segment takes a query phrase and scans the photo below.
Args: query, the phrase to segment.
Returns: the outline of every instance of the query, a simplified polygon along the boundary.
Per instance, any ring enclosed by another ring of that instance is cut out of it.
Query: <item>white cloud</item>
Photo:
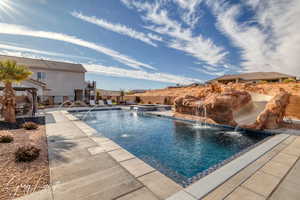
[[[225,69],[217,69],[213,67],[206,65],[202,66],[200,67],[202,68],[190,68],[193,70],[201,73],[202,75],[203,73],[214,77],[221,76],[222,76],[229,70]]]
[[[194,27],[198,21],[200,17],[198,16],[197,15],[196,11],[200,9],[197,9],[199,5],[200,5],[203,0],[173,0],[186,12],[182,12],[182,16],[181,14],[182,20],[187,24],[192,26],[190,27]]]
[[[99,64],[89,64],[87,63],[83,65],[89,73],[93,73],[98,74],[114,77],[122,77],[136,79],[148,80],[160,82],[185,84],[189,84],[197,82],[202,82],[202,80],[197,79],[165,73],[153,72],[148,72],[140,70],[130,70],[122,68],[110,66],[106,66]],[[23,51],[24,49],[20,47],[15,48],[11,46],[5,45],[0,45],[0,54],[3,55],[22,57],[37,59],[52,60],[47,57],[36,54],[42,54],[54,56],[59,56],[55,53],[42,51],[31,49],[25,49],[28,51]],[[70,63],[74,63],[73,61],[66,59],[56,59],[56,61],[66,62]],[[5,49],[11,49],[9,50],[1,50],[1,47],[5,47]]]
[[[116,77],[123,77],[137,79],[149,80],[154,81],[181,84],[190,84],[196,82],[202,82],[202,80],[180,76],[165,73],[161,73],[155,72],[154,73],[138,70],[129,70],[117,67],[106,66],[100,65],[94,65],[84,64],[84,66],[87,70],[89,72],[94,73],[98,73],[104,75]]]
[[[48,58],[50,57],[44,56],[43,56],[33,53],[19,51],[3,50],[0,49],[0,55],[4,55],[11,56],[20,57],[36,59],[40,59],[44,60],[55,61],[52,59]],[[78,64],[78,62],[74,62],[74,61],[67,59],[63,59],[59,58],[54,60],[56,61],[62,62],[73,63]]]
[[[224,62],[227,54],[223,48],[216,45],[211,39],[205,38],[201,35],[194,36],[192,29],[192,27],[185,28],[184,29],[180,23],[170,18],[168,10],[162,8],[165,1],[155,1],[155,3],[145,3],[134,0],[122,0],[123,3],[130,8],[135,8],[139,12],[143,13],[142,19],[146,22],[152,24],[145,27],[149,29],[160,34],[170,38],[168,45],[169,47],[185,52],[185,53],[194,57],[199,61],[203,61],[211,65],[216,65],[220,64]],[[200,1],[190,1],[193,3],[191,9],[196,8]],[[182,2],[184,1],[179,1],[182,7],[186,7],[190,8],[188,4]]]
[[[91,49],[112,57],[114,59],[126,65],[136,69],[140,69],[142,67],[150,69],[155,69],[155,68],[147,64],[138,61],[126,55],[124,55],[119,52],[105,47],[98,44],[80,39],[74,36],[72,36],[60,33],[35,30],[23,26],[3,23],[0,23],[0,34],[20,35],[27,36],[42,38],[50,39],[55,40],[62,41],[73,44]]]
[[[162,38],[156,35],[150,33],[148,34],[142,33],[144,32],[139,32],[133,29],[121,24],[114,24],[107,21],[103,19],[97,18],[93,16],[86,16],[80,13],[76,12],[72,12],[71,15],[82,20],[96,25],[108,30],[124,35],[128,36],[132,38],[136,39],[153,46],[157,47],[157,43],[156,45],[153,40],[160,41],[162,40]]]
[[[2,44],[0,44],[0,49],[2,49],[11,50],[8,52],[12,52],[9,54],[11,55],[13,51],[14,53],[15,51],[16,55],[20,55],[23,52],[28,52],[36,54],[41,54],[51,56],[61,57],[70,58],[75,58],[86,59],[93,60],[93,59],[86,57],[82,56],[68,55],[70,54],[57,53],[53,52],[45,51],[29,48],[20,47],[12,45]]]
[[[242,12],[242,6],[238,5],[231,6],[226,4],[219,4],[214,6],[214,10],[217,17],[219,29],[232,39],[233,44],[241,49],[242,62],[241,64],[245,71],[274,71],[292,74],[295,75],[300,75],[300,70],[299,66],[300,60],[299,54],[300,50],[300,33],[299,35],[300,25],[299,21],[300,17],[300,1],[294,0],[280,0],[264,1],[248,0],[245,5],[248,5],[252,8],[254,8],[255,16],[249,21],[253,23],[239,23],[238,18]]]

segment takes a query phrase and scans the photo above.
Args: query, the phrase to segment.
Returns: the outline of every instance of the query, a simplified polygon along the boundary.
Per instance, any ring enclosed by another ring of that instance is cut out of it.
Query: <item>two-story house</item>
[[[34,87],[38,89],[38,102],[47,102],[50,104],[58,104],[63,102],[67,100],[85,100],[86,93],[85,95],[86,88],[85,75],[86,69],[80,64],[76,64],[63,62],[51,61],[39,59],[34,59],[19,57],[10,56],[6,56],[0,55],[0,60],[15,60],[18,65],[24,65],[28,67],[33,73],[30,79],[21,83],[22,87]]]

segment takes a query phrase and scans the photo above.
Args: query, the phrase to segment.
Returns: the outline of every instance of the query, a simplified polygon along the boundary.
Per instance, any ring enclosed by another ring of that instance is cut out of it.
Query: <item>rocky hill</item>
[[[280,91],[280,88],[282,88],[286,91],[293,95],[300,95],[300,83],[261,83],[255,84],[243,83],[239,83],[237,84],[230,84],[230,88],[231,87],[238,90],[245,90],[249,92],[253,92],[263,94],[274,96],[275,95]],[[171,96],[175,97],[187,95],[194,96],[198,96],[200,95],[207,90],[208,86],[193,86],[189,87],[169,88],[164,89],[152,90],[150,90],[144,93],[134,94],[137,96]],[[229,85],[219,85],[223,88]]]

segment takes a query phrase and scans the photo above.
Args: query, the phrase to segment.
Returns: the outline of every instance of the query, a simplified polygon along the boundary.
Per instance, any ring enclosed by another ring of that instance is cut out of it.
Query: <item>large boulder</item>
[[[204,98],[189,96],[182,97],[178,97],[175,101],[175,111],[180,113],[206,117],[220,124],[225,124],[235,126],[238,124],[234,120],[233,116],[233,112],[238,110],[244,106],[251,102],[251,95],[247,92],[234,90],[230,88],[226,88],[220,94],[220,91],[213,93],[208,93]]]
[[[258,116],[255,123],[250,125],[246,126],[246,128],[257,129],[261,130],[266,129],[275,129],[280,128],[280,124],[284,121],[283,120],[285,113],[286,108],[289,102],[290,94],[284,90],[282,88],[279,93],[272,98],[267,104],[265,108]]]

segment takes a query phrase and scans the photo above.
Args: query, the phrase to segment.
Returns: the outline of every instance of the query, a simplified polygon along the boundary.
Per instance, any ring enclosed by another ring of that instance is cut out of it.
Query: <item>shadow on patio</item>
[[[65,137],[61,136],[50,136],[47,138],[48,142],[48,147],[49,161],[63,163],[65,163],[69,161],[69,157],[70,157],[72,153],[72,149],[76,147],[77,145],[76,143],[71,140],[67,140]]]

